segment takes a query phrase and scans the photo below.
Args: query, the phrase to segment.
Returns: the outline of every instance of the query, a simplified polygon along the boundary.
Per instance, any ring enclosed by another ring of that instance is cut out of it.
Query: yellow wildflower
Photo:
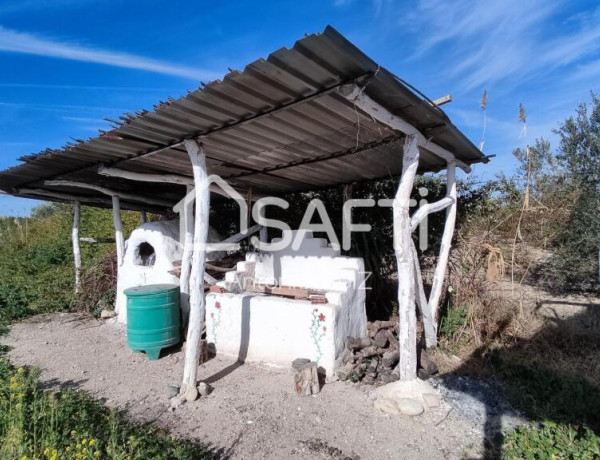
[[[101,452],[97,450],[96,450],[93,455],[94,455],[95,458],[100,458],[101,454]]]
[[[23,367],[19,367],[17,371],[17,373],[22,375],[25,372]]]
[[[21,458],[21,460],[29,460],[28,457],[29,456],[23,455]]]
[[[94,446],[96,444],[96,440],[93,438],[92,437],[89,441],[89,445],[92,446]]]
[[[75,437],[77,434],[78,433],[74,430],[72,430],[70,434],[71,434],[72,437]]]

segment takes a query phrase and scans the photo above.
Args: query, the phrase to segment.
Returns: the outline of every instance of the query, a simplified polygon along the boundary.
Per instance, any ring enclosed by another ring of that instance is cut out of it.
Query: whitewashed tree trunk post
[[[417,137],[413,135],[408,135],[404,142],[402,172],[399,186],[393,202],[393,216],[394,248],[397,262],[398,282],[399,348],[400,355],[398,369],[401,381],[415,380],[417,376],[416,327],[415,286],[415,269],[413,259],[413,244],[411,234],[409,207],[410,197],[418,166],[419,156]]]
[[[452,202],[446,209],[446,220],[441,242],[439,255],[436,267],[434,272],[431,291],[429,299],[429,308],[431,317],[435,320],[444,282],[445,275],[448,264],[450,250],[455,226],[457,210],[457,198],[456,179],[455,174],[456,166],[454,162],[450,161],[447,165],[447,194],[446,198],[450,198]]]
[[[183,327],[187,325],[189,319],[190,307],[189,297],[190,289],[190,279],[194,237],[194,200],[187,199],[184,204],[184,208],[180,214],[180,219],[183,219],[183,224],[180,228],[184,231],[183,240],[184,247],[183,251],[180,280],[180,297],[182,316],[184,322]],[[193,186],[188,186],[186,197],[193,191]]]
[[[189,402],[198,398],[197,383],[197,370],[199,362],[201,336],[205,320],[205,300],[203,284],[205,268],[206,245],[208,236],[210,196],[206,162],[203,146],[192,140],[186,140],[184,143],[192,164],[195,188],[196,203],[192,259],[190,279],[190,314],[187,338],[183,380],[181,391]]]
[[[81,205],[79,201],[74,201],[74,216],[72,232],[72,242],[74,261],[75,292],[78,293],[80,292],[80,286],[81,282],[80,278],[81,274],[81,256],[79,236],[79,231],[81,211]]]
[[[432,348],[437,346],[437,331],[435,319],[431,315],[426,295],[424,289],[418,256],[416,248],[413,242],[412,250],[415,273],[416,302],[420,312],[424,329],[426,348]]]
[[[120,208],[120,199],[118,195],[112,195],[112,202],[113,220],[115,232],[115,237],[117,257],[117,266],[118,268],[122,265],[124,256],[124,242],[123,231]]]
[[[267,243],[268,236],[267,229],[266,227],[262,227],[259,232],[259,241],[262,243]]]

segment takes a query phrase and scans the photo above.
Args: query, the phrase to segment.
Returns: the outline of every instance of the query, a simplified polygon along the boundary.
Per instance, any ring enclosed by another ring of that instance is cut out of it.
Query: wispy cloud
[[[117,91],[140,92],[159,92],[163,93],[167,92],[174,91],[174,88],[146,87],[114,86],[90,85],[68,85],[54,84],[32,83],[0,83],[0,88],[14,88],[37,89],[50,89],[73,90],[79,90],[86,91],[90,90],[107,91]]]
[[[97,106],[70,105],[64,104],[38,104],[26,103],[4,102],[0,101],[0,109],[4,107],[9,108],[16,109],[40,111],[57,112],[67,112],[72,113],[73,111],[90,112],[100,112],[105,114],[111,112],[119,112],[124,113],[132,110],[130,108]]]
[[[132,54],[84,46],[76,43],[53,40],[22,32],[8,29],[0,26],[0,51],[28,54],[63,59],[101,64],[123,68],[128,68],[181,77],[197,80],[210,80],[220,77],[217,73],[207,70],[184,66],[147,58]]]
[[[506,83],[528,80],[555,69],[579,62],[597,52],[600,45],[600,11],[593,11],[586,15],[558,21],[565,5],[563,1],[549,2],[538,0],[523,2],[519,0],[507,0],[500,2],[474,2],[467,0],[448,2],[441,0],[422,0],[411,14],[403,18],[402,23],[413,32],[422,36],[414,57],[421,57],[433,50],[443,50],[449,76],[459,77],[465,89],[480,87],[500,82]]]

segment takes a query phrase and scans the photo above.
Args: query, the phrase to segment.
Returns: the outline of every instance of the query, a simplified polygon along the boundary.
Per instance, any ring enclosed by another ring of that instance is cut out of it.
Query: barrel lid
[[[168,292],[174,290],[179,290],[179,286],[174,284],[154,284],[150,285],[142,286],[130,288],[125,290],[124,293],[127,297],[138,296],[154,295]]]

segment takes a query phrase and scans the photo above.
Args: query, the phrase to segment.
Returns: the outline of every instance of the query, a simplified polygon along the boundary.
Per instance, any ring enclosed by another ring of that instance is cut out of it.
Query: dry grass
[[[77,310],[89,312],[97,317],[103,309],[112,309],[116,290],[117,277],[116,262],[116,255],[113,251],[101,259],[99,263],[93,265],[82,272],[81,289],[77,297],[75,306]]]
[[[519,283],[514,286],[508,281],[491,282],[487,280],[488,258],[489,251],[483,238],[471,237],[467,239],[459,236],[459,242],[452,253],[449,282],[453,289],[450,310],[466,309],[466,318],[453,338],[442,337],[443,350],[437,356],[442,371],[458,370],[470,373],[487,374],[494,371],[493,361],[498,355],[526,365],[541,365],[558,374],[569,377],[581,377],[596,385],[600,380],[600,314],[600,302],[597,298],[580,296],[554,296],[540,288],[528,285],[523,274],[518,278]],[[543,251],[520,244],[518,260],[526,260],[529,267],[543,256]]]

